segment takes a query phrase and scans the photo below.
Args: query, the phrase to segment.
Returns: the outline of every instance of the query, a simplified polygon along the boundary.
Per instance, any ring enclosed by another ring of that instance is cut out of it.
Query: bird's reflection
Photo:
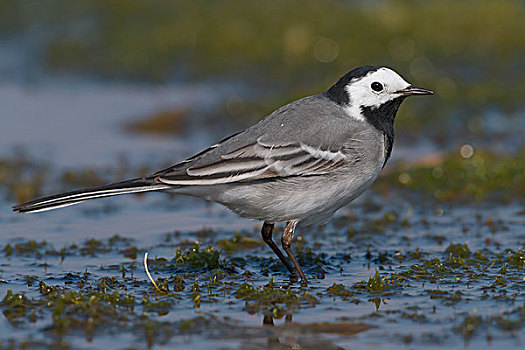
[[[267,313],[263,318],[263,326],[269,327],[273,327],[275,326],[274,321],[274,314],[272,313]],[[267,342],[269,346],[279,344],[281,344],[278,334],[277,336],[274,331],[271,336],[268,337],[268,342]],[[284,319],[284,325],[291,325],[292,321],[292,313],[291,315],[290,313],[285,315]],[[295,343],[295,337],[286,337],[285,340],[285,344],[290,344]]]
[[[263,316],[263,327],[267,328],[271,327],[273,331],[269,332],[265,348],[270,349],[309,349],[338,350],[342,348],[321,334],[325,333],[335,333],[349,335],[345,332],[340,333],[339,330],[330,329],[326,324],[292,324],[292,314],[288,313],[284,315],[276,315],[270,312]],[[280,320],[284,317],[284,321],[281,325],[275,324],[275,320]]]

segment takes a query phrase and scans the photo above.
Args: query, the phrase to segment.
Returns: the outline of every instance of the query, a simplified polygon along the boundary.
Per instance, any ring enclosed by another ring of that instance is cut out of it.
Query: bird
[[[296,100],[277,109],[257,123],[220,141],[199,153],[172,166],[147,176],[114,183],[98,187],[78,190],[46,197],[13,206],[15,212],[39,212],[68,206],[93,199],[138,192],[161,191],[198,197],[222,204],[242,217],[263,221],[261,232],[262,239],[277,256],[290,273],[292,282],[300,281],[302,286],[307,286],[308,281],[291,248],[297,224],[316,225],[327,223],[337,210],[346,205],[363,193],[376,179],[390,157],[394,141],[394,121],[400,104],[409,96],[434,94],[431,90],[413,86],[391,68],[380,66],[361,66],[348,72],[325,92]],[[282,252],[272,238],[276,223],[286,223],[281,238]]]

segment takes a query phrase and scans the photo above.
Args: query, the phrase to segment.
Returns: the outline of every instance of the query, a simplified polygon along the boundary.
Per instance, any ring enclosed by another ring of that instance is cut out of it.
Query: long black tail
[[[39,212],[64,207],[80,203],[87,200],[98,198],[131,193],[145,192],[150,191],[165,190],[170,189],[169,185],[156,183],[152,178],[138,178],[130,180],[82,190],[73,191],[56,195],[45,197],[21,204],[14,206],[12,211],[23,212]]]

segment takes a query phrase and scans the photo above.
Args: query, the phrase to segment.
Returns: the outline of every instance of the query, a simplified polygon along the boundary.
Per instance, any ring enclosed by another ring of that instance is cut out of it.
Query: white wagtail
[[[20,212],[37,212],[72,205],[91,199],[123,194],[151,191],[168,191],[178,194],[195,196],[221,203],[241,216],[264,221],[261,233],[264,241],[275,253],[290,272],[293,280],[300,276],[302,285],[306,285],[307,280],[290,247],[297,223],[320,224],[327,222],[338,209],[346,205],[366,190],[374,181],[390,156],[394,140],[394,119],[399,106],[407,96],[433,94],[430,90],[412,86],[390,68],[363,65],[342,76],[327,92],[294,101],[278,109],[256,124],[217,143],[200,153],[173,166],[148,176],[88,189],[50,196],[14,206],[12,210]],[[287,222],[281,238],[282,246],[291,262],[285,256],[272,239],[274,223]]]

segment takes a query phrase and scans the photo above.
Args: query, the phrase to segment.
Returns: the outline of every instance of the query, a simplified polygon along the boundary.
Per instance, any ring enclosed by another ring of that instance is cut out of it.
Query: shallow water
[[[300,256],[311,282],[307,290],[293,284],[289,293],[296,293],[302,301],[298,302],[294,298],[270,301],[238,297],[235,293],[244,282],[262,290],[272,278],[276,289],[288,288],[289,283],[286,272],[265,246],[254,244],[248,249],[221,250],[219,268],[196,268],[172,261],[174,250],[197,241],[218,247],[221,241],[231,239],[233,231],[240,231],[241,235],[258,241],[259,235],[254,222],[237,218],[216,205],[209,207],[193,202],[194,210],[176,209],[171,222],[167,218],[166,200],[153,195],[139,201],[114,199],[118,212],[86,217],[81,205],[45,216],[25,216],[14,219],[1,218],[10,236],[3,242],[26,243],[28,239],[44,240],[51,243],[26,253],[17,251],[5,257],[2,266],[2,295],[9,289],[36,300],[43,297],[38,286],[39,279],[49,286],[62,286],[71,291],[98,288],[102,277],[116,278],[117,287],[105,287],[107,293],[117,292],[135,297],[134,311],[122,311],[127,317],[118,324],[106,319],[92,334],[82,327],[69,330],[65,335],[55,332],[49,309],[41,307],[35,323],[27,322],[25,317],[1,320],[1,328],[11,330],[2,339],[31,339],[39,346],[55,346],[59,340],[81,348],[96,348],[102,345],[120,348],[151,346],[191,346],[195,348],[265,348],[270,344],[299,344],[304,348],[326,347],[416,348],[429,345],[448,348],[521,347],[525,334],[523,327],[525,309],[523,261],[515,265],[504,260],[525,245],[525,218],[516,204],[495,208],[467,208],[403,207],[371,195],[341,211],[333,223],[321,229],[304,228],[299,231],[298,240],[313,251]],[[150,255],[150,267],[155,278],[181,275],[185,282],[184,290],[175,292],[170,278],[170,295],[155,294],[147,280],[141,262],[142,253],[146,250]],[[446,249],[452,243],[467,243],[471,253],[464,260],[465,266],[453,267]],[[87,248],[86,239],[101,239],[101,251],[95,250],[92,256],[81,249],[67,248],[64,259],[48,252],[75,244]],[[413,267],[437,258],[449,271],[431,277]],[[357,283],[369,280],[376,272],[391,285],[380,291],[359,287]],[[200,306],[196,307],[192,287],[196,277],[200,287]],[[474,316],[482,320],[468,333],[463,323]],[[137,258],[123,256],[122,249],[137,246]],[[330,293],[334,283],[344,288],[348,293]],[[149,336],[144,321],[153,322],[155,331]],[[486,224],[488,218],[502,225],[494,230]],[[406,280],[396,282],[396,275],[407,270]],[[159,265],[156,256],[168,258],[165,266]],[[267,321],[274,317],[274,327],[262,324],[265,316]],[[474,252],[482,252],[487,261],[475,258]],[[37,276],[29,287],[26,275]],[[112,243],[107,239],[116,233],[121,236]],[[121,273],[121,264],[127,267],[126,278]],[[153,307],[148,305],[154,301],[166,303]],[[348,218],[350,214],[362,218],[356,221]],[[75,287],[81,279],[87,286]],[[190,320],[187,330],[181,320]],[[312,303],[306,295],[316,297]],[[506,265],[506,274],[500,271]]]

